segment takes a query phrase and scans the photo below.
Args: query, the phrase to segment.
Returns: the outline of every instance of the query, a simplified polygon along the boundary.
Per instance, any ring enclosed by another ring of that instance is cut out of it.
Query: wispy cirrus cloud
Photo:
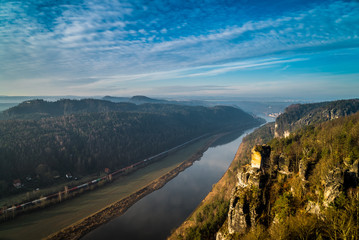
[[[156,84],[158,82],[165,80],[187,79],[187,81],[191,81],[191,79],[201,76],[213,76],[218,75],[229,72],[240,70],[249,70],[253,71],[254,69],[271,67],[277,65],[302,61],[308,60],[304,58],[286,59],[282,59],[268,58],[270,59],[265,59],[246,61],[235,62],[223,64],[206,65],[195,67],[189,67],[180,69],[165,71],[154,72],[138,74],[121,75],[105,76],[97,76],[90,82],[86,84],[82,83],[80,85],[74,86],[74,88],[81,89],[85,88],[90,89],[97,89],[100,87],[112,87],[116,85],[127,84],[134,82],[139,83],[144,83],[148,82]]]
[[[223,75],[230,72],[253,70],[261,68],[268,68],[282,64],[287,64],[284,70],[290,69],[289,64],[300,62],[310,62],[310,54],[320,54],[324,51],[340,49],[359,48],[359,3],[354,1],[293,1],[294,7],[289,6],[285,1],[272,6],[265,1],[257,1],[250,5],[240,2],[229,5],[223,5],[209,1],[205,4],[200,1],[193,3],[154,1],[139,1],[93,0],[67,4],[61,4],[56,1],[36,1],[26,0],[18,2],[8,0],[0,8],[0,80],[5,86],[10,81],[22,82],[26,79],[54,79],[53,85],[63,86],[63,82],[72,82],[72,89],[108,87],[110,91],[117,83],[132,82],[138,84],[142,82],[167,80],[175,84],[178,79],[188,78],[192,79]],[[93,79],[87,82],[78,79]]]

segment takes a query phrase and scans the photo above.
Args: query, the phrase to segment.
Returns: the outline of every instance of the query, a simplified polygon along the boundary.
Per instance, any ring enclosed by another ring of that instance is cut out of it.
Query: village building
[[[20,189],[22,186],[21,180],[19,179],[15,179],[13,182],[13,186],[18,189]]]

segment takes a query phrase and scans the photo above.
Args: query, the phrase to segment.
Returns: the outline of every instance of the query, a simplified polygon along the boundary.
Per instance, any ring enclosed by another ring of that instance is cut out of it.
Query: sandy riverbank
[[[242,163],[244,156],[249,149],[251,149],[252,144],[250,144],[245,140],[240,144],[234,157],[232,162],[227,170],[220,180],[214,185],[212,189],[199,205],[183,223],[176,229],[175,229],[167,239],[168,240],[185,239],[188,233],[192,227],[198,226],[196,220],[196,216],[200,215],[204,215],[203,210],[207,207],[211,206],[215,201],[225,201],[229,202],[232,190],[235,186],[236,182],[236,176],[237,170]],[[255,128],[248,131],[250,132],[254,131]]]
[[[70,226],[65,228],[60,231],[49,236],[45,239],[79,239],[83,236],[99,226],[122,214],[130,207],[139,200],[152,192],[161,188],[169,181],[175,177],[181,172],[190,166],[203,155],[203,154],[216,140],[225,134],[221,134],[214,137],[205,145],[194,154],[190,157],[184,161],[175,168],[160,177],[156,179],[146,186],[140,189],[134,193],[118,201],[75,223]]]

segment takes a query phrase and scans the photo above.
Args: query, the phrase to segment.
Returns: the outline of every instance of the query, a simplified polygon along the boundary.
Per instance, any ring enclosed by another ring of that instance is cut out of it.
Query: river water
[[[169,182],[162,188],[148,195],[136,203],[126,211],[126,213],[103,225],[81,238],[85,240],[106,239],[119,239],[123,240],[150,239],[164,239],[190,215],[211,190],[213,185],[221,178],[230,165],[241,142],[243,137],[255,129],[251,129],[241,133],[234,133],[226,136],[216,142],[203,154],[202,158]]]

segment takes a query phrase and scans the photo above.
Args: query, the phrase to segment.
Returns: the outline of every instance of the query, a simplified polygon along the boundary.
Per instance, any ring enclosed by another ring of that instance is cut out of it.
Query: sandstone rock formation
[[[252,150],[251,164],[241,167],[237,175],[238,182],[236,188],[233,190],[227,220],[223,227],[217,234],[216,239],[218,240],[227,239],[227,234],[240,233],[245,233],[250,227],[255,225],[258,219],[265,207],[263,199],[263,191],[260,190],[265,186],[266,178],[266,171],[269,166],[271,148],[266,145],[257,145]]]
[[[359,99],[352,99],[350,100],[341,100],[332,102],[328,102],[305,104],[295,104],[288,107],[283,114],[279,115],[276,120],[275,126],[275,130],[274,135],[278,138],[285,137],[289,137],[290,133],[302,127],[315,123],[327,121],[331,120],[336,119],[342,116],[348,116],[358,111],[359,109]]]

